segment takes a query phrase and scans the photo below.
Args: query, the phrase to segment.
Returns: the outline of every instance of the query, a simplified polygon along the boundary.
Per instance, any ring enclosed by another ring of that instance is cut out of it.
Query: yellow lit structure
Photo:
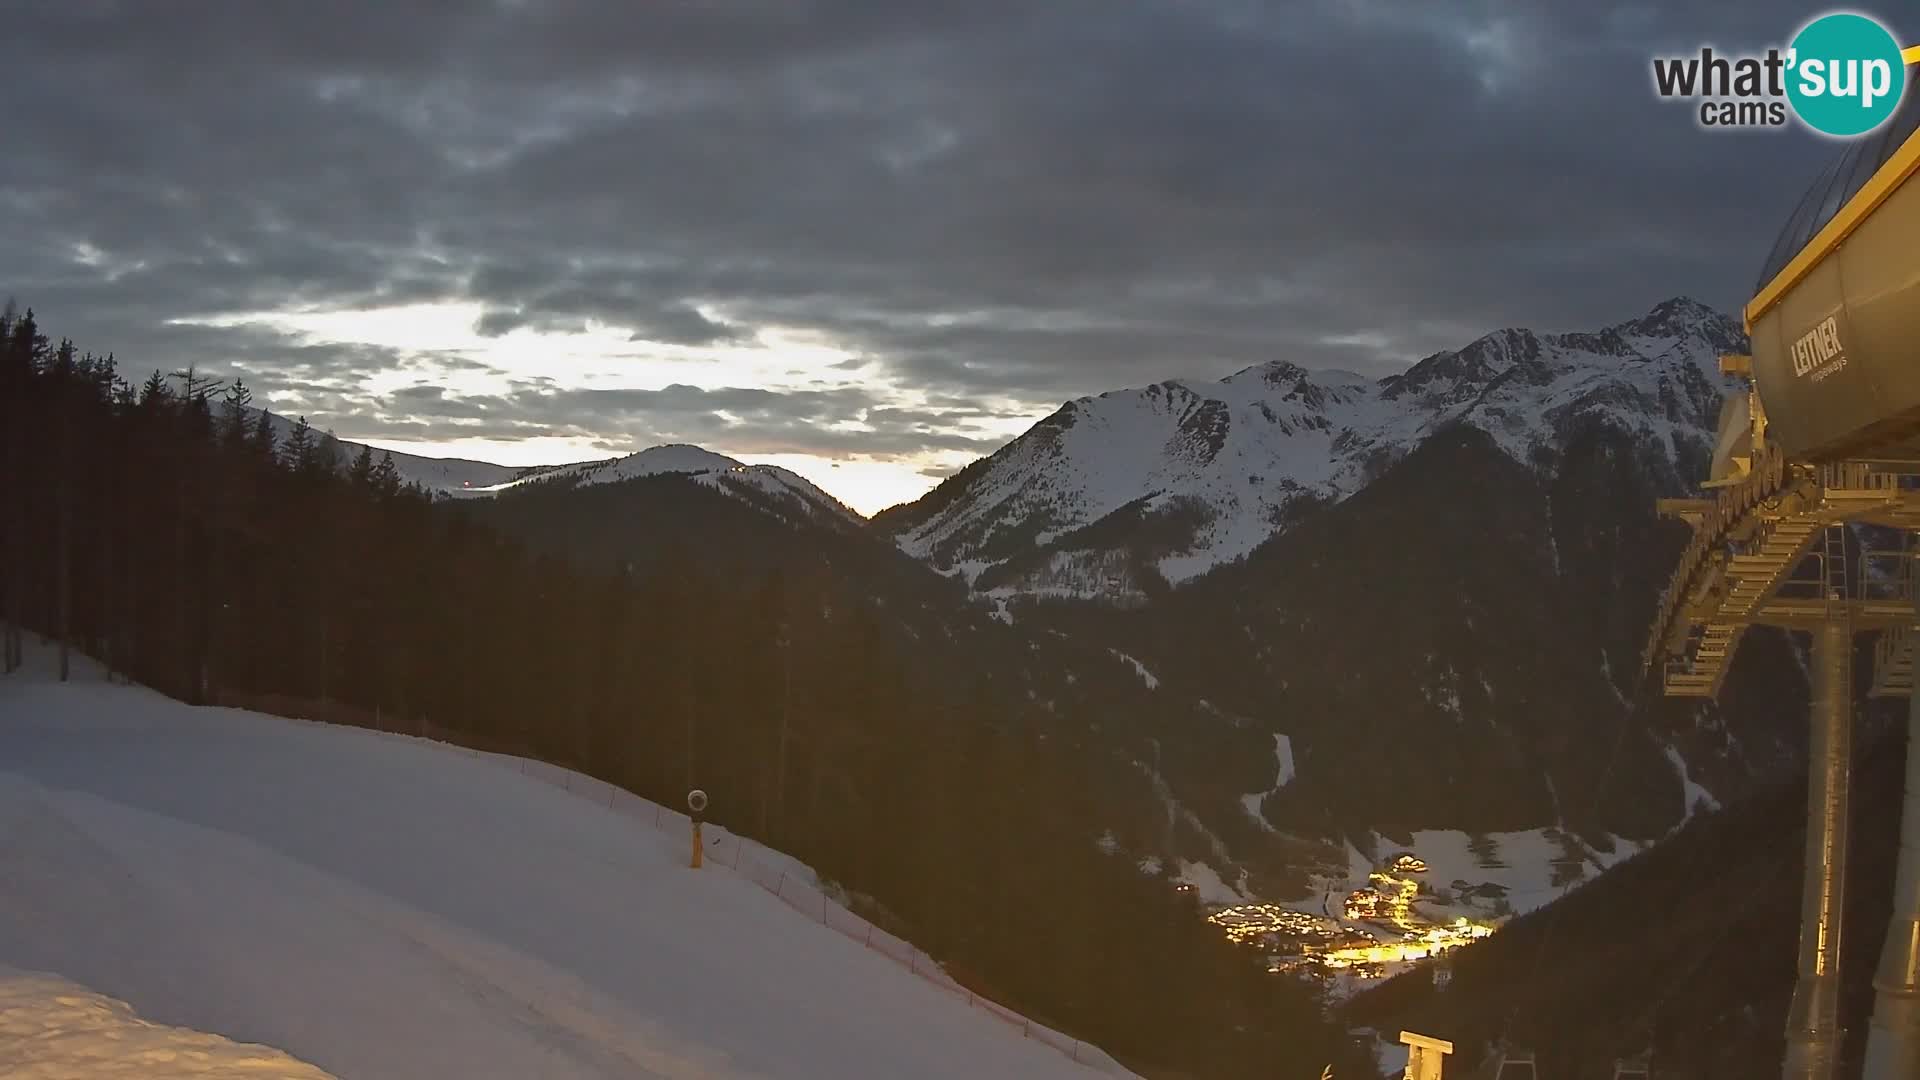
[[[1401,1031],[1399,1041],[1409,1047],[1409,1062],[1403,1075],[1406,1080],[1443,1080],[1443,1068],[1444,1056],[1453,1053],[1454,1048],[1451,1042],[1409,1032]]]
[[[1207,915],[1208,922],[1223,929],[1228,939],[1236,944],[1251,944],[1268,935],[1288,938],[1325,940],[1336,936],[1336,928],[1325,918],[1271,904],[1232,905]]]
[[[1722,359],[1722,371],[1750,382],[1723,410],[1704,499],[1661,500],[1660,510],[1689,522],[1695,533],[1659,602],[1644,656],[1670,696],[1716,697],[1747,627],[1764,624],[1811,634],[1812,704],[1808,820],[1799,973],[1788,1021],[1786,1080],[1835,1080],[1841,1039],[1839,985],[1850,785],[1852,634],[1879,631],[1872,694],[1910,697],[1910,766],[1894,915],[1879,969],[1864,1080],[1909,1080],[1920,1075],[1920,696],[1914,696],[1915,585],[1920,527],[1920,182],[1920,93],[1910,92],[1894,117],[1876,133],[1850,143],[1790,216],[1744,312],[1753,354]],[[1863,551],[1849,572],[1849,526],[1878,525],[1903,538],[1893,549]],[[1920,50],[1908,51],[1908,64],[1920,64]]]
[[[1342,969],[1364,964],[1378,964],[1407,962],[1423,960],[1491,935],[1495,928],[1460,918],[1450,925],[1430,927],[1405,940],[1333,949],[1316,955],[1329,968]]]
[[[1432,922],[1413,909],[1420,883],[1387,871],[1376,871],[1369,876],[1369,886],[1348,896],[1346,912],[1351,921],[1371,923],[1377,930],[1349,929],[1330,918],[1272,904],[1246,904],[1220,908],[1206,917],[1236,944],[1270,943],[1283,953],[1269,958],[1268,971],[1278,973],[1306,970],[1336,971],[1361,980],[1389,974],[1385,966],[1426,960],[1495,933],[1495,927],[1460,917],[1448,922]],[[1393,864],[1400,867],[1410,858],[1404,855]],[[1397,937],[1380,937],[1384,933],[1398,933]]]

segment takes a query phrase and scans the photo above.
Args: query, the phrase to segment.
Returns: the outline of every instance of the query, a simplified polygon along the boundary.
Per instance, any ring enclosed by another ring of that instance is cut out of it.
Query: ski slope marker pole
[[[708,804],[708,798],[704,790],[694,789],[688,793],[687,804],[691,812],[692,838],[690,865],[691,869],[701,869],[703,862],[702,815]]]

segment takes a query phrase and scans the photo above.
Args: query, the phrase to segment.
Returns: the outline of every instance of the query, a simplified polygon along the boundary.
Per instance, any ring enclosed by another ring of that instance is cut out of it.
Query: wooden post
[[[703,860],[702,823],[695,818],[692,822],[692,841],[690,865],[692,869],[701,869]]]

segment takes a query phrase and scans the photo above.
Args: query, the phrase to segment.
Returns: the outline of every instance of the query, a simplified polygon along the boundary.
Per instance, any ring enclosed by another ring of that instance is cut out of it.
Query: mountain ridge
[[[1184,581],[1245,556],[1313,507],[1349,497],[1419,445],[1454,423],[1483,429],[1513,459],[1534,466],[1560,452],[1570,431],[1586,418],[1611,422],[1664,449],[1678,484],[1681,463],[1711,428],[1722,391],[1717,356],[1743,347],[1744,336],[1731,318],[1687,297],[1674,297],[1640,315],[1597,331],[1545,334],[1517,327],[1491,332],[1458,349],[1434,353],[1401,373],[1370,381],[1345,371],[1313,372],[1283,359],[1251,366],[1216,381],[1178,379],[1073,399],[987,458],[966,467],[917,502],[884,511],[873,519],[907,552],[987,593],[1129,599]],[[1113,535],[1091,543],[1077,533],[1105,526]]]

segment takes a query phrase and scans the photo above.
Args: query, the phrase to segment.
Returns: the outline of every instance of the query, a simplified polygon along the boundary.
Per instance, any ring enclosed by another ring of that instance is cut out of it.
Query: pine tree
[[[390,451],[384,453],[379,463],[372,472],[373,488],[380,494],[391,497],[398,494],[402,486],[398,469]]]
[[[139,395],[139,403],[143,408],[154,409],[163,408],[172,401],[173,394],[160,372],[156,368],[143,385]]]
[[[28,398],[47,341],[39,332],[34,312],[29,308],[25,315],[10,321],[10,336],[0,343],[0,401],[6,402],[6,413],[0,413],[6,431],[0,434],[8,443],[6,476],[12,480],[5,495],[6,528],[3,538],[6,558],[4,603],[0,605],[0,615],[6,618],[4,634],[0,636],[0,669],[11,673],[24,663],[21,620],[25,618],[28,581],[27,539],[30,520],[30,490],[25,465],[32,447],[26,431],[33,419]]]
[[[310,472],[315,451],[312,430],[306,418],[303,416],[298,418],[294,428],[281,451],[281,460],[286,468],[300,475],[305,475]]]
[[[270,411],[263,409],[255,425],[251,444],[254,456],[259,460],[270,464],[278,461],[277,438],[272,421],[273,417]]]
[[[25,390],[25,373],[16,371],[11,346],[14,328],[18,320],[16,303],[10,296],[0,311],[0,475],[17,476],[24,467],[26,450],[20,444],[20,403]],[[0,563],[0,674],[14,671],[14,626],[21,614],[14,609],[19,602],[13,587],[15,565],[25,562],[18,527],[16,500],[0,497],[0,555],[5,561]]]
[[[228,387],[223,399],[221,439],[222,446],[236,451],[246,444],[249,434],[248,407],[252,399],[252,392],[241,379],[237,379]]]
[[[348,478],[356,490],[363,491],[373,490],[375,467],[370,446],[362,445],[360,452],[353,461],[348,473]]]
[[[222,390],[221,384],[217,380],[199,375],[196,365],[190,365],[186,368],[172,373],[170,377],[182,381],[181,399],[191,402],[197,400],[204,401]]]
[[[74,484],[68,482],[55,485],[56,620],[58,641],[58,676],[61,683],[69,680],[73,627],[72,608]],[[58,433],[56,454],[66,470],[74,470],[76,463],[76,413],[81,390],[73,342],[63,339],[49,368],[54,384],[53,414]]]
[[[317,477],[332,477],[338,475],[339,467],[346,456],[338,437],[329,429],[318,437],[310,470]]]

